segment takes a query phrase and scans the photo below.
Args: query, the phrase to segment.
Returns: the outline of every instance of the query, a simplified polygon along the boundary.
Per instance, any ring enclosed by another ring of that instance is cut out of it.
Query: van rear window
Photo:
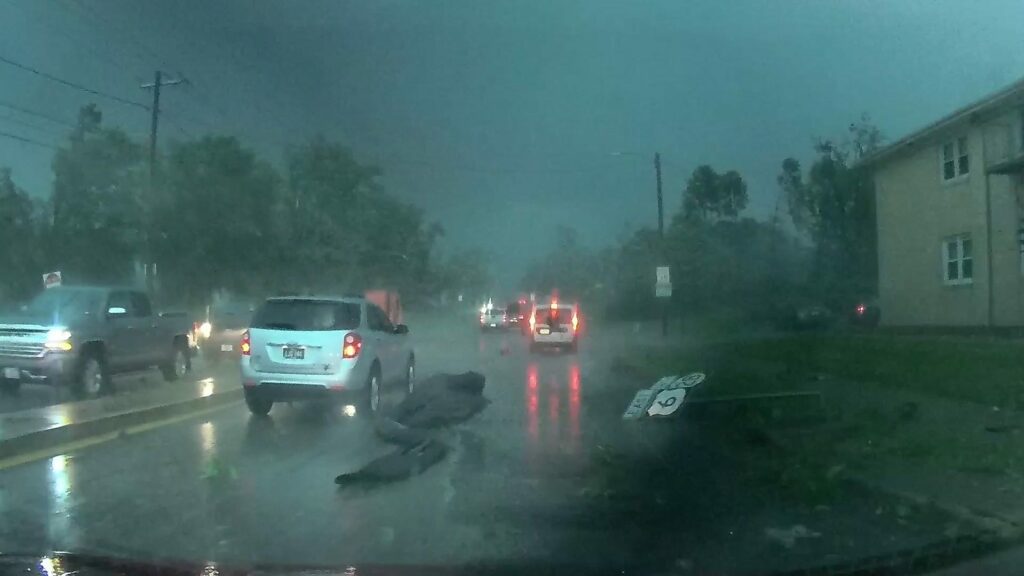
[[[253,317],[252,328],[282,330],[315,331],[348,330],[357,328],[360,323],[360,308],[359,304],[319,300],[294,299],[296,300],[273,300],[265,302]]]
[[[536,323],[546,325],[567,325],[571,323],[573,312],[572,308],[563,308],[559,307],[554,309],[548,308],[538,308],[535,313]]]

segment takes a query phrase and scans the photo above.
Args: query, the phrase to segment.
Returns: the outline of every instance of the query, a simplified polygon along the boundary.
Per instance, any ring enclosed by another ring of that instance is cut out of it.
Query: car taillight
[[[249,356],[251,352],[251,345],[250,334],[248,330],[243,333],[240,345],[241,354],[245,356]]]
[[[535,329],[536,323],[536,319],[535,314],[531,314],[529,321],[531,331]]]
[[[571,320],[572,324],[572,329],[575,333],[578,329],[579,321],[578,317],[576,313],[574,313]]]
[[[863,304],[861,304],[856,307],[856,313],[859,315],[864,315],[866,311],[866,306]]]
[[[355,333],[350,333],[345,336],[342,351],[342,358],[347,359],[356,358],[361,351],[362,341],[361,337]]]

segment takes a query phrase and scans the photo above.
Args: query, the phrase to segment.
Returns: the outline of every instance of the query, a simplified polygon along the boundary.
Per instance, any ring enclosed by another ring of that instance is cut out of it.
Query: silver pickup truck
[[[158,366],[167,381],[179,379],[190,369],[190,343],[191,323],[186,316],[154,314],[148,296],[143,292],[128,288],[69,286],[47,289],[12,314],[0,316],[0,384],[7,390],[15,390],[22,382],[36,382],[67,386],[79,397],[93,397],[113,391],[111,374]]]

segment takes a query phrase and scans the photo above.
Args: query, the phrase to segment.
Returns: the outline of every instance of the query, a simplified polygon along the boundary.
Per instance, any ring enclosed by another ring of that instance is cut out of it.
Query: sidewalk
[[[851,479],[885,491],[932,503],[963,518],[973,520],[1007,535],[1015,535],[1024,525],[1024,412],[963,401],[957,401],[862,383],[838,381],[826,377],[819,382],[827,405],[832,413],[831,427],[835,434],[835,455]]]
[[[0,460],[23,456],[29,453],[48,450],[69,442],[73,442],[162,419],[220,406],[240,400],[243,392],[237,380],[226,373],[209,377],[165,384],[145,390],[90,400],[66,403],[12,413],[0,414]]]

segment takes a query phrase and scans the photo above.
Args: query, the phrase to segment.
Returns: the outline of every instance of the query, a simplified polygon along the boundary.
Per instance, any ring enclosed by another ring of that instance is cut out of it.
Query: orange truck
[[[367,290],[365,294],[366,299],[380,307],[386,313],[393,324],[397,325],[403,323],[403,315],[401,303],[398,292],[386,290]]]

